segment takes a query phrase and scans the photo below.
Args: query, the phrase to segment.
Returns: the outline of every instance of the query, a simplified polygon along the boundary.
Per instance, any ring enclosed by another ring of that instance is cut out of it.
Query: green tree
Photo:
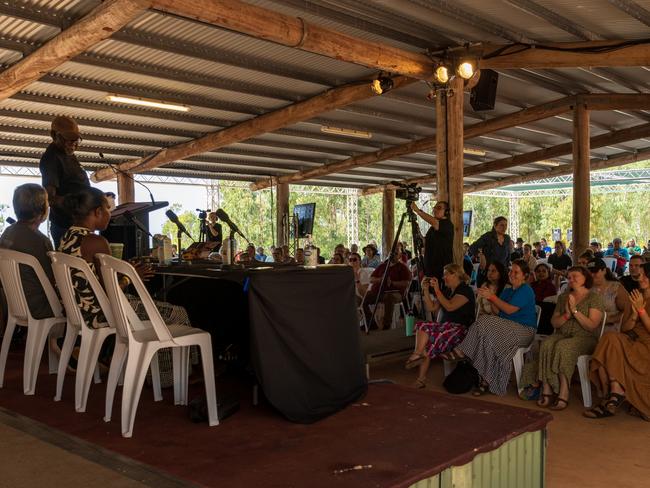
[[[188,210],[184,211],[181,204],[175,203],[170,205],[170,209],[177,215],[180,221],[194,239],[198,240],[200,224],[196,213]],[[162,229],[162,233],[170,238],[173,244],[177,244],[177,226],[168,219],[163,225]],[[186,235],[182,235],[181,244],[182,249],[186,249],[192,242]]]

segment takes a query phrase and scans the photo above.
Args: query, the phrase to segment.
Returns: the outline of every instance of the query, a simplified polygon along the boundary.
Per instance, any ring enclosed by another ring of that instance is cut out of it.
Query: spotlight
[[[459,64],[456,69],[456,73],[463,79],[468,80],[474,75],[474,66],[469,62],[466,61]]]
[[[436,69],[434,73],[434,78],[438,83],[442,84],[446,84],[449,80],[449,71],[447,67],[443,65],[439,65]]]
[[[375,94],[380,95],[392,89],[394,85],[392,79],[387,77],[379,77],[373,81],[371,86],[372,90]]]

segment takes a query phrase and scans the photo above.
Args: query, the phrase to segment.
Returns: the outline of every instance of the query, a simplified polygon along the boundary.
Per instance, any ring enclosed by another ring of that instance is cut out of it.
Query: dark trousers
[[[60,226],[50,220],[50,232],[54,245],[54,250],[58,250],[60,243],[62,238],[67,231],[69,227]]]

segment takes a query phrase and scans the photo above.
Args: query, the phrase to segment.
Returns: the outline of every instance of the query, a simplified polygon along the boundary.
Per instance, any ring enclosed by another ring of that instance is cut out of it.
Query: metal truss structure
[[[508,229],[509,235],[516,239],[519,235],[519,216],[518,212],[519,206],[519,197],[513,197],[509,199],[509,216]]]

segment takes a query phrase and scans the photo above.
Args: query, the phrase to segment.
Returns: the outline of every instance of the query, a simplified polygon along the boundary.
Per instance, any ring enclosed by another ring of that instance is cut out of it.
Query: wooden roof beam
[[[370,81],[363,81],[331,89],[309,99],[299,102],[245,121],[224,129],[210,133],[196,139],[171,146],[150,155],[120,164],[119,169],[123,171],[140,172],[148,170],[201,153],[212,151],[230,144],[243,141],[265,133],[274,131],[280,128],[310,119],[323,112],[330,111],[357,101],[366,99],[376,95],[372,90]],[[94,172],[92,177],[93,181],[101,181],[113,178],[115,174],[110,167]],[[411,84],[417,80],[404,77],[394,77],[393,82],[393,89]]]
[[[251,184],[251,190],[256,191],[280,183],[294,183],[375,163],[380,161],[418,152],[429,150],[436,147],[436,137],[434,135],[422,139],[370,153],[363,154],[341,161],[324,165],[318,168],[304,170],[293,174],[270,179],[260,180]],[[469,126],[464,131],[464,138],[468,139],[489,133],[547,118],[570,110],[575,101],[575,97],[566,97],[544,104],[524,109],[514,113],[501,116]]]
[[[565,143],[544,149],[518,155],[464,168],[464,176],[471,176],[508,169],[514,167],[554,158],[571,153],[573,149],[573,143]],[[592,137],[590,141],[591,150],[597,148],[650,136],[650,124],[643,124],[637,126]],[[422,184],[436,182],[436,176],[428,176],[407,179],[400,182],[404,184]],[[364,189],[361,194],[367,195],[383,191],[385,189],[395,189],[394,185],[379,185]]]
[[[565,164],[554,168],[536,171],[519,176],[505,178],[500,180],[481,183],[464,187],[464,193],[470,193],[490,190],[504,186],[524,183],[557,176],[572,174],[573,170],[573,164]],[[646,160],[650,158],[650,148],[645,150],[604,160],[595,158],[591,159],[590,166],[591,171],[600,170]]]
[[[155,9],[198,20],[207,23],[287,46],[376,69],[420,79],[431,79],[435,67],[434,62],[425,54],[400,49],[387,44],[369,41],[308,22],[301,18],[287,15],[271,10],[235,0],[152,0]]]
[[[0,100],[7,99],[55,68],[99,42],[109,37],[150,6],[150,2],[146,0],[106,0],[81,19],[57,35],[38,49],[0,74]]]

